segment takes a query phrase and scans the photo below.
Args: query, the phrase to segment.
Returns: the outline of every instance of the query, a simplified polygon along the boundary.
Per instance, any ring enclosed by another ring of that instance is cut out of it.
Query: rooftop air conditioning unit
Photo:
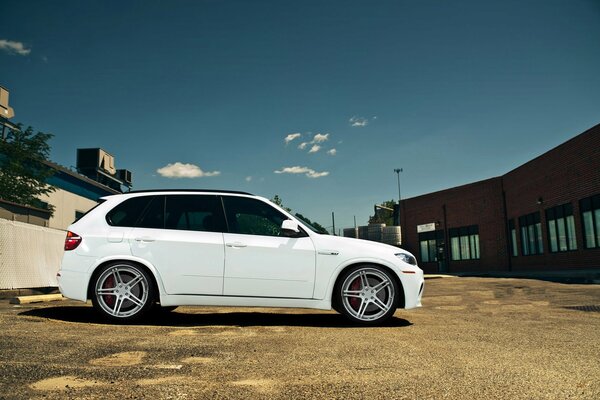
[[[123,182],[128,185],[132,185],[132,172],[126,169],[117,169],[117,178]]]
[[[4,88],[0,86],[0,117],[7,119],[14,117],[14,111],[9,105],[9,92]]]

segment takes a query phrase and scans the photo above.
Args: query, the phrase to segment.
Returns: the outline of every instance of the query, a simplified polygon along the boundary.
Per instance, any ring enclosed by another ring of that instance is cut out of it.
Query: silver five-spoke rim
[[[145,276],[137,269],[127,265],[114,265],[102,273],[96,282],[95,292],[99,305],[105,312],[114,317],[128,317],[136,314],[142,309],[148,300],[148,290],[149,284]]]
[[[342,300],[344,308],[354,317],[362,321],[371,321],[379,319],[387,313],[394,305],[395,292],[393,284],[388,276],[379,270],[372,268],[362,268],[355,271],[346,278],[341,286],[342,292]]]

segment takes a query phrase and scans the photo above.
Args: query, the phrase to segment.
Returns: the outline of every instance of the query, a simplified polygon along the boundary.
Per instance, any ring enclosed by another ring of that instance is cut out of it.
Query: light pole
[[[397,175],[398,189],[399,197],[398,204],[400,204],[401,197],[400,184],[400,177],[399,177],[401,172],[403,172],[403,169],[401,168],[397,169],[394,169],[394,171]]]
[[[400,225],[401,221],[401,214],[400,210],[401,198],[400,176],[400,173],[404,171],[403,170],[402,168],[398,168],[394,169],[394,171],[397,175],[398,191],[399,195],[398,204],[398,225]]]

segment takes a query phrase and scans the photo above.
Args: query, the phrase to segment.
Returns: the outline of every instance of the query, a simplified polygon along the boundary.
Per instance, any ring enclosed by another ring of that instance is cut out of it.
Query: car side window
[[[164,222],[165,196],[153,196],[151,203],[147,207],[139,221],[136,223],[136,227],[143,228],[164,229]]]
[[[130,198],[120,203],[107,213],[106,218],[107,223],[112,226],[127,227],[134,227],[144,211],[151,201],[156,196],[141,196]]]
[[[263,202],[255,199],[242,197],[223,196],[223,200],[226,212],[227,220],[229,227],[229,232],[234,233],[254,235],[273,236],[282,236],[281,224],[287,217],[274,208]]]
[[[215,232],[224,232],[224,221],[221,203],[218,197],[214,195],[170,195],[166,197],[165,218],[165,228],[170,229]]]

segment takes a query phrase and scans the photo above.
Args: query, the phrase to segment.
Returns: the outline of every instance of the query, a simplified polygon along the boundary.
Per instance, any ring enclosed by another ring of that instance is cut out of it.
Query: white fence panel
[[[0,219],[0,289],[12,289],[42,287],[54,287],[58,286],[56,274],[59,269],[63,254],[65,231],[52,229],[4,219]]]

